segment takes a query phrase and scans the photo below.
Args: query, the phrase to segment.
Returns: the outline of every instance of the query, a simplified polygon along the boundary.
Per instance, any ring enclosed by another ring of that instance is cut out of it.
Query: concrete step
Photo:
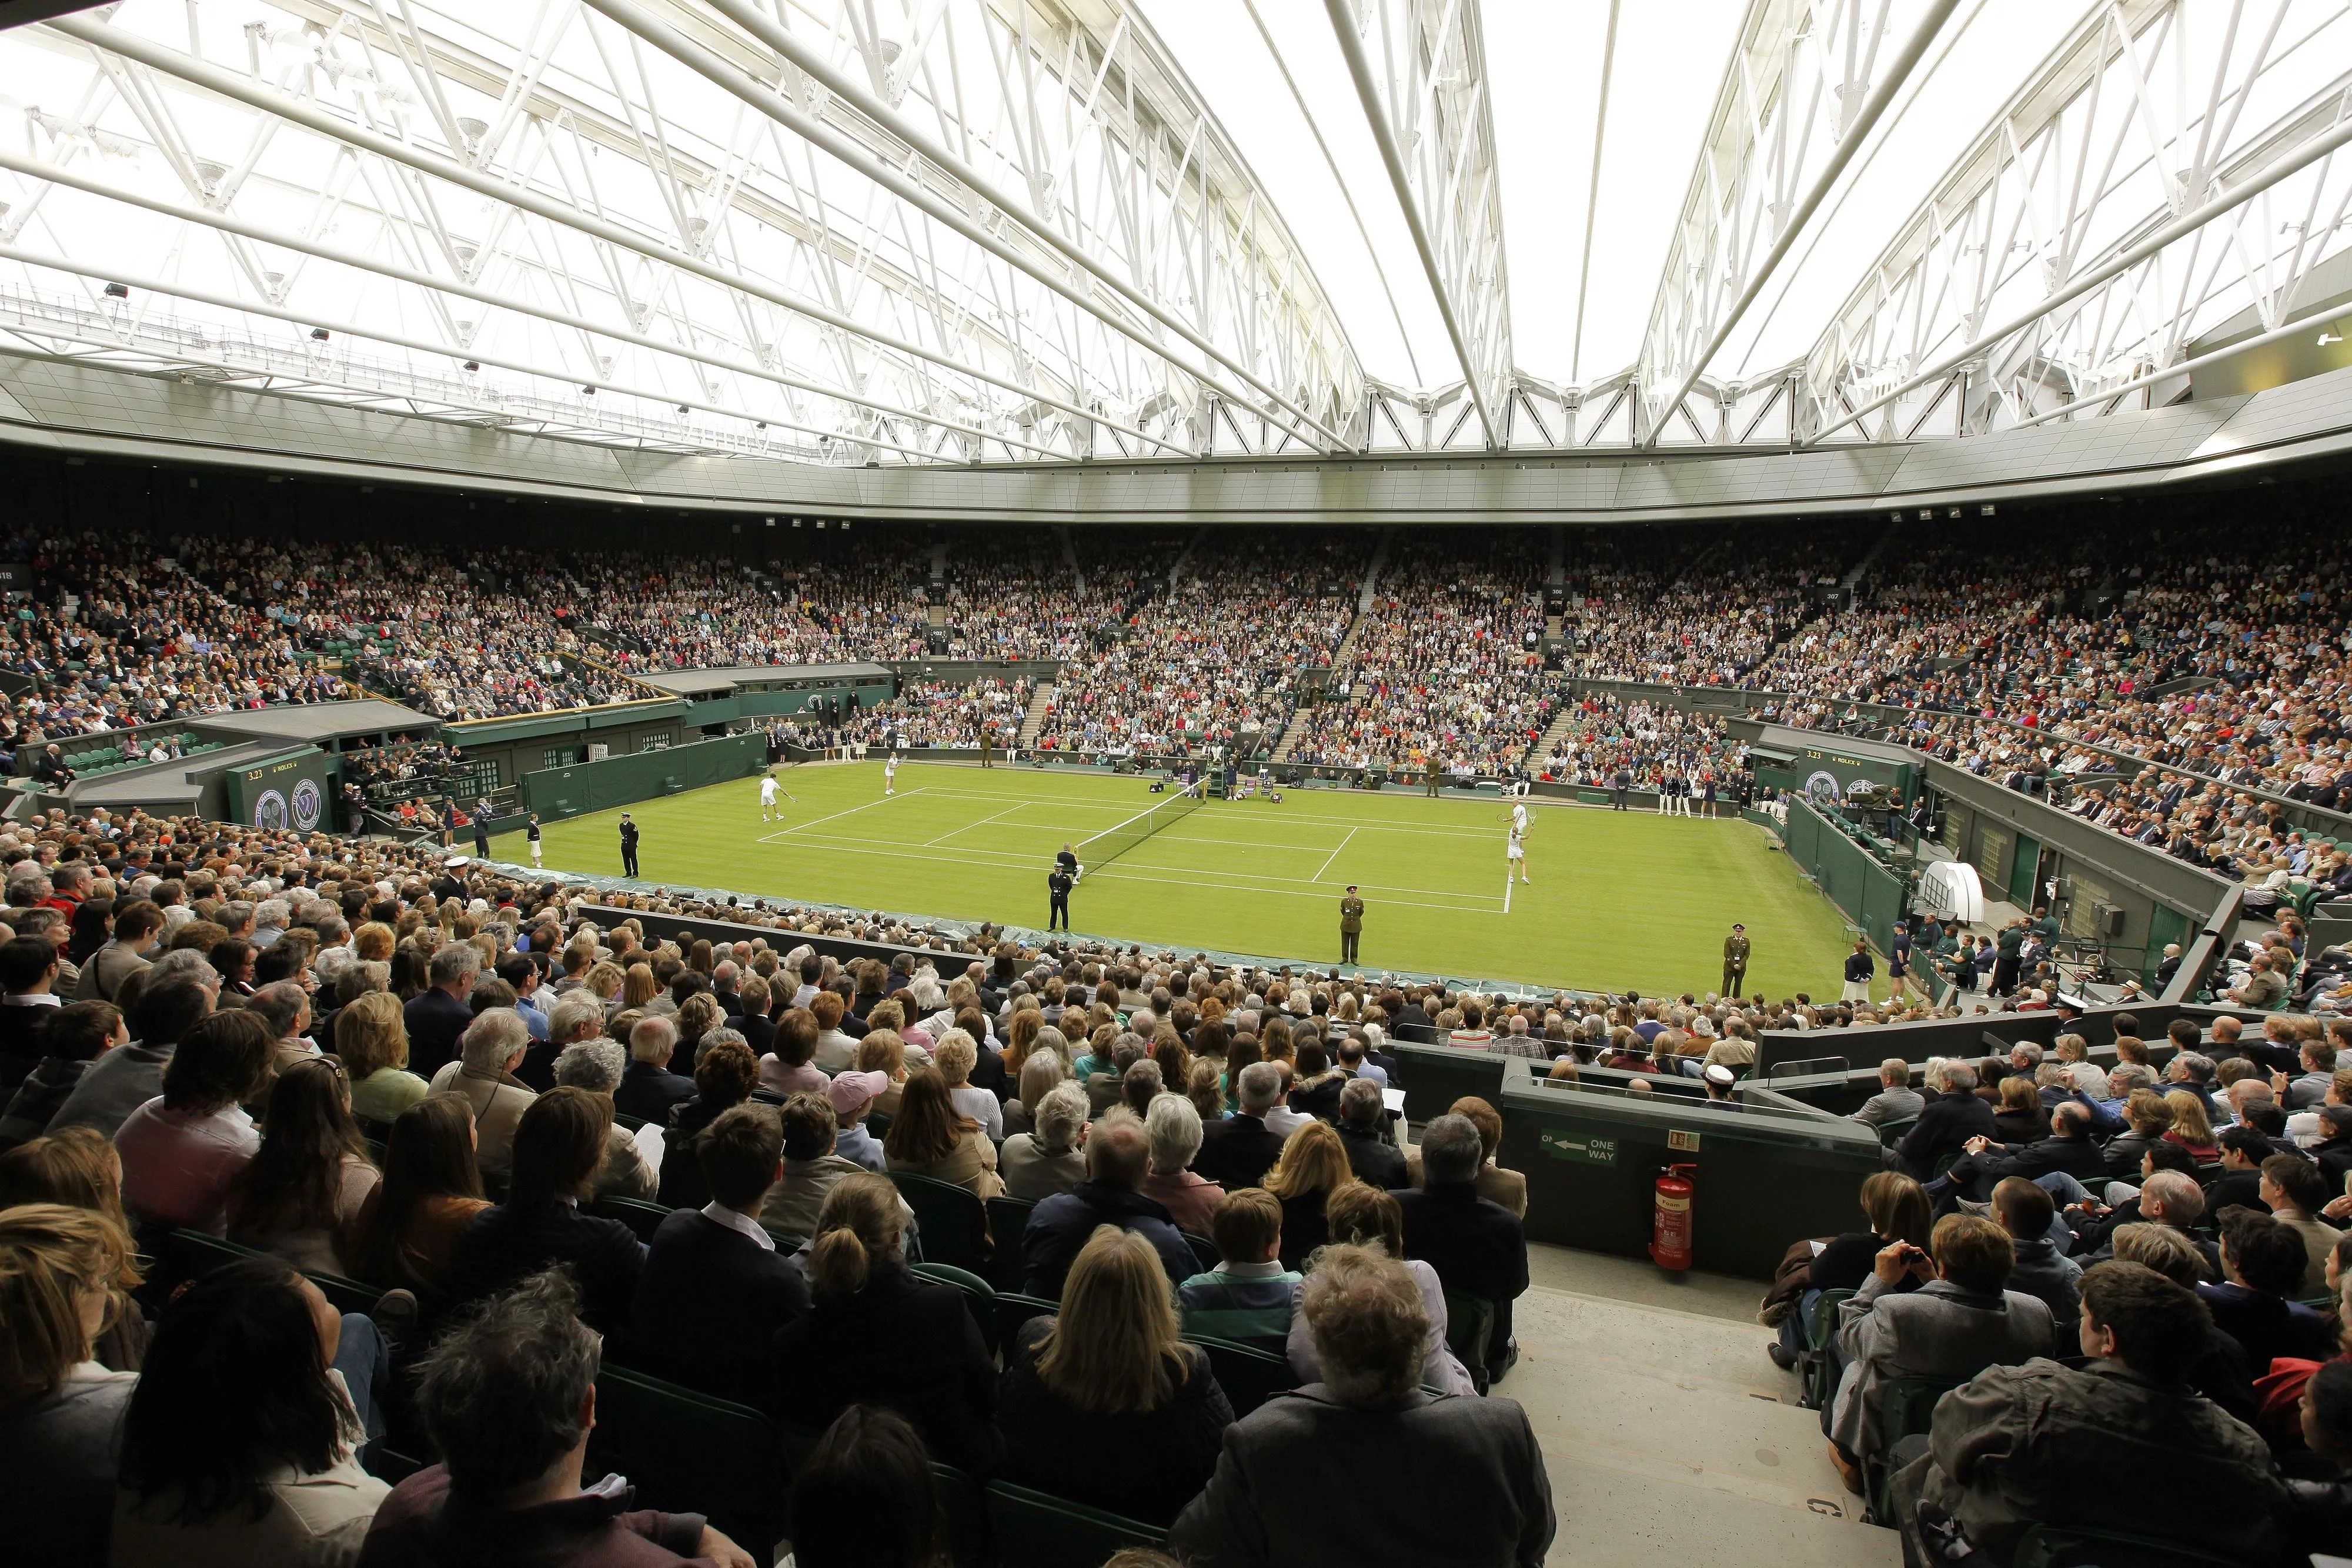
[[[1045,718],[1050,706],[1055,688],[1051,682],[1041,680],[1034,689],[1017,737],[1016,745],[1024,750],[1031,745]]]
[[[1521,1360],[1494,1393],[1517,1400],[1529,1415],[1552,1484],[1560,1524],[1549,1563],[1733,1563],[1754,1568],[1894,1568],[1902,1556],[1895,1532],[1861,1523],[1861,1500],[1846,1492],[1827,1456],[1816,1413],[1794,1406],[1795,1379],[1773,1367],[1764,1353],[1771,1332],[1755,1324],[1537,1284],[1517,1301],[1514,1322]],[[1575,1278],[1582,1255],[1562,1252],[1538,1277]],[[1607,1288],[1607,1270],[1596,1267],[1594,1282]]]

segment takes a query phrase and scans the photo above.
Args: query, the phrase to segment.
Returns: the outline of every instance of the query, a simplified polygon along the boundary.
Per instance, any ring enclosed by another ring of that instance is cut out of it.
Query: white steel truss
[[[2352,0],[2048,0],[2054,47],[1982,78],[1999,6],[1957,0],[1746,0],[1724,69],[1696,84],[1710,113],[1655,280],[1634,364],[1584,379],[1572,346],[1536,374],[1515,360],[1487,28],[1478,0],[1324,0],[1339,57],[1274,57],[1365,248],[1384,172],[1455,362],[1413,361],[1394,255],[1371,267],[1417,387],[1367,373],[1303,243],[1137,0],[134,0],[0,31],[0,340],[40,354],[610,445],[852,465],[1792,445],[1958,438],[2168,403],[2210,364],[2335,326],[2351,281]],[[1601,162],[1642,136],[1602,113],[1580,195],[1586,246],[1608,250]],[[1333,87],[1362,110],[1380,166],[1328,118]],[[1577,291],[1573,254],[1524,273],[1527,286]],[[1269,48],[1286,19],[1266,7],[1251,45]],[[1615,5],[1591,7],[1592,48],[1603,43]]]
[[[2352,74],[2339,75],[2345,6],[2288,0],[2112,0],[2093,12],[2024,83],[1905,224],[1825,330],[1799,374],[1797,439],[1806,442],[1972,434],[2167,402],[2185,392],[2189,345],[2213,327],[2249,311],[2267,340],[2295,318],[2314,267],[2346,249],[2352,169],[2336,152],[2352,138]]]
[[[1469,399],[1490,447],[1506,444],[1505,408],[1513,371],[1500,193],[1478,0],[1327,0],[1327,7],[1462,370]]]
[[[1958,0],[1751,0],[1724,78],[1663,269],[1637,368],[1639,436],[1644,443],[1676,438],[1675,424],[1701,442],[1712,437],[1685,400],[1951,13]]]
[[[686,0],[535,0],[477,13],[399,0],[132,0],[124,7],[0,35],[9,82],[42,81],[0,219],[0,243],[81,266],[110,256],[184,298],[288,324],[337,320],[416,356],[413,372],[437,386],[461,361],[527,376],[498,400],[614,395],[641,402],[620,425],[671,428],[670,408],[709,413],[740,428],[701,446],[739,451],[769,426],[822,436],[830,460],[962,461],[1345,449],[1366,418],[1362,376],[1340,325],[1276,212],[1147,28],[1093,5],[935,0],[716,9]],[[761,39],[782,31],[803,66]],[[214,337],[267,326],[228,317]]]

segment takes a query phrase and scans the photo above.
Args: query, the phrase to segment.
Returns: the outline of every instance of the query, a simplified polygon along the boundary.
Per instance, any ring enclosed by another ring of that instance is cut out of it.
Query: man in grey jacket
[[[1910,1064],[1901,1057],[1884,1060],[1879,1070],[1880,1092],[1873,1095],[1850,1118],[1874,1128],[1917,1118],[1926,1103],[1924,1097],[1910,1087]]]
[[[1901,1444],[1892,1486],[1894,1521],[1906,1537],[1906,1561],[1958,1561],[1969,1547],[2006,1562],[2032,1525],[2104,1530],[2155,1538],[2234,1563],[2276,1562],[2289,1499],[2263,1437],[2190,1389],[2186,1376],[2207,1349],[2211,1318],[2194,1293],[2137,1263],[2110,1261],[2083,1277],[2080,1348],[2091,1362],[2080,1371],[2046,1359],[1991,1366],[1938,1401],[1930,1436]],[[2104,1485],[2092,1477],[2193,1478],[2194,1485]]]
[[[1333,1247],[1303,1287],[1301,1305],[1325,1380],[1279,1395],[1226,1430],[1223,1448],[1209,1485],[1177,1517],[1168,1550],[1192,1568],[1355,1568],[1369,1563],[1445,1563],[1448,1568],[1538,1568],[1557,1529],[1550,1486],[1528,1417],[1511,1399],[1431,1396],[1419,1387],[1428,1318],[1412,1277],[1402,1264],[1362,1247]]]
[[[1965,1379],[1986,1367],[2051,1354],[2056,1349],[2053,1320],[2048,1305],[2034,1297],[2003,1289],[2016,1260],[2010,1237],[1997,1225],[1979,1216],[1954,1213],[1937,1222],[1931,1236],[1932,1256],[1910,1242],[1894,1241],[1877,1254],[1872,1276],[1841,1306],[1840,1333],[1847,1364],[1832,1409],[1829,1435],[1850,1462],[1866,1468],[1882,1456],[1881,1390],[1887,1382],[1905,1375]],[[1908,1275],[1924,1282],[1906,1294],[1894,1291]]]

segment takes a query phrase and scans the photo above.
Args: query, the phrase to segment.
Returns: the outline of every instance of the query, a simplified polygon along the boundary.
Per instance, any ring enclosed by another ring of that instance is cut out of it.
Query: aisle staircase
[[[1055,687],[1051,680],[1041,680],[1034,688],[1017,737],[1016,745],[1024,751],[1031,746],[1046,716]]]

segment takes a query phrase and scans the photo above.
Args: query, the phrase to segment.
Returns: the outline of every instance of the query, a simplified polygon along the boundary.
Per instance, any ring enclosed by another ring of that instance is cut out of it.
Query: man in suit
[[[514,1137],[525,1113],[539,1097],[514,1077],[531,1041],[520,1015],[508,1009],[490,1009],[473,1020],[461,1039],[460,1055],[434,1074],[430,1083],[434,1093],[454,1095],[467,1100],[474,1112],[477,1164],[482,1172],[494,1175],[510,1168]]]
[[[773,1107],[744,1103],[722,1112],[700,1135],[694,1147],[712,1200],[703,1207],[676,1209],[657,1228],[633,1302],[630,1340],[633,1354],[648,1371],[696,1388],[735,1399],[744,1386],[761,1386],[774,1375],[772,1339],[783,1323],[812,1310],[809,1286],[798,1260],[782,1254],[758,1220],[765,1197],[782,1176],[782,1130]]]
[[[667,1124],[671,1106],[695,1096],[696,1091],[692,1079],[667,1070],[677,1041],[677,1025],[667,1017],[656,1015],[638,1019],[628,1037],[631,1061],[614,1092],[615,1111],[660,1125]]]
[[[83,965],[74,993],[75,1000],[111,1000],[129,974],[148,967],[156,952],[156,935],[163,925],[162,909],[148,899],[133,899],[118,906],[114,915],[111,939]]]
[[[1937,1163],[1944,1154],[1960,1155],[1969,1140],[1979,1137],[1990,1138],[1997,1131],[1992,1106],[1974,1093],[1978,1078],[1974,1068],[1965,1063],[1948,1062],[1942,1065],[1942,1081],[1938,1092],[1922,1108],[1913,1128],[1894,1148],[1882,1152],[1887,1168],[1904,1171],[1924,1181],[1931,1176]]]
[[[1204,1125],[1202,1146],[1192,1167],[1202,1178],[1219,1183],[1228,1191],[1259,1186],[1281,1153],[1284,1138],[1267,1128],[1264,1118],[1282,1098],[1281,1070],[1271,1062],[1256,1062],[1244,1068],[1239,1079],[1240,1112],[1236,1115]]]
[[[2067,1100],[2052,1111],[2053,1137],[2026,1144],[2004,1145],[1985,1134],[1969,1137],[1944,1181],[1948,1188],[1981,1201],[1989,1199],[1994,1184],[2013,1176],[2030,1181],[2058,1172],[2082,1181],[2103,1180],[2107,1174],[2105,1157],[2090,1137],[2093,1117],[2087,1106]],[[1928,1187],[1930,1197],[1940,1197],[1938,1185]]]
[[[1750,939],[1746,936],[1744,924],[1735,923],[1724,943],[1722,984],[1720,994],[1726,998],[1736,998],[1741,993],[1750,952]]]
[[[1076,880],[1070,867],[1057,861],[1048,878],[1049,902],[1049,931],[1058,928],[1066,932],[1069,928],[1068,897]],[[1064,854],[1069,853],[1066,845]]]
[[[1479,1128],[1468,1116],[1450,1113],[1429,1123],[1419,1146],[1425,1186],[1395,1193],[1402,1216],[1406,1257],[1429,1262],[1447,1291],[1484,1297],[1495,1305],[1495,1322],[1484,1358],[1490,1377],[1499,1378],[1517,1357],[1511,1333],[1512,1303],[1528,1286],[1528,1259],[1521,1222],[1507,1208],[1478,1196],[1477,1176],[1485,1156]]]
[[[457,1042],[475,1017],[467,1001],[481,967],[481,953],[471,942],[449,942],[436,950],[428,966],[428,988],[404,1005],[404,1019],[409,1044],[409,1071],[428,1078],[456,1058]]]
[[[1068,1191],[1044,1198],[1032,1211],[1020,1241],[1026,1294],[1057,1301],[1076,1258],[1099,1226],[1108,1225],[1143,1236],[1158,1253],[1171,1290],[1193,1274],[1198,1261],[1163,1205],[1142,1196],[1139,1189],[1149,1170],[1149,1148],[1144,1124],[1125,1108],[1116,1108],[1092,1122],[1085,1145],[1086,1178]]]
[[[1349,1247],[1337,1249],[1303,1286],[1301,1310],[1317,1351],[1322,1380],[1273,1398],[1226,1430],[1215,1472],[1171,1527],[1168,1547],[1179,1559],[1199,1563],[1427,1562],[1532,1564],[1543,1562],[1557,1527],[1549,1483],[1528,1416],[1508,1398],[1434,1397],[1420,1389],[1423,1344],[1430,1327],[1411,1274],[1398,1261]],[[1430,1508],[1423,1491],[1440,1476],[1446,1506]]]
[[[5,998],[0,998],[0,1086],[12,1089],[22,1082],[47,1053],[44,1043],[47,1021],[60,1003],[53,989],[59,972],[58,949],[46,935],[16,936],[0,946],[0,988],[5,988]]]
[[[619,825],[619,839],[625,875],[635,878],[639,874],[638,861],[639,831],[629,815],[625,812],[621,815]]]
[[[1340,923],[1341,963],[1351,964],[1358,962],[1358,950],[1365,905],[1354,883],[1347,887],[1340,907]]]

